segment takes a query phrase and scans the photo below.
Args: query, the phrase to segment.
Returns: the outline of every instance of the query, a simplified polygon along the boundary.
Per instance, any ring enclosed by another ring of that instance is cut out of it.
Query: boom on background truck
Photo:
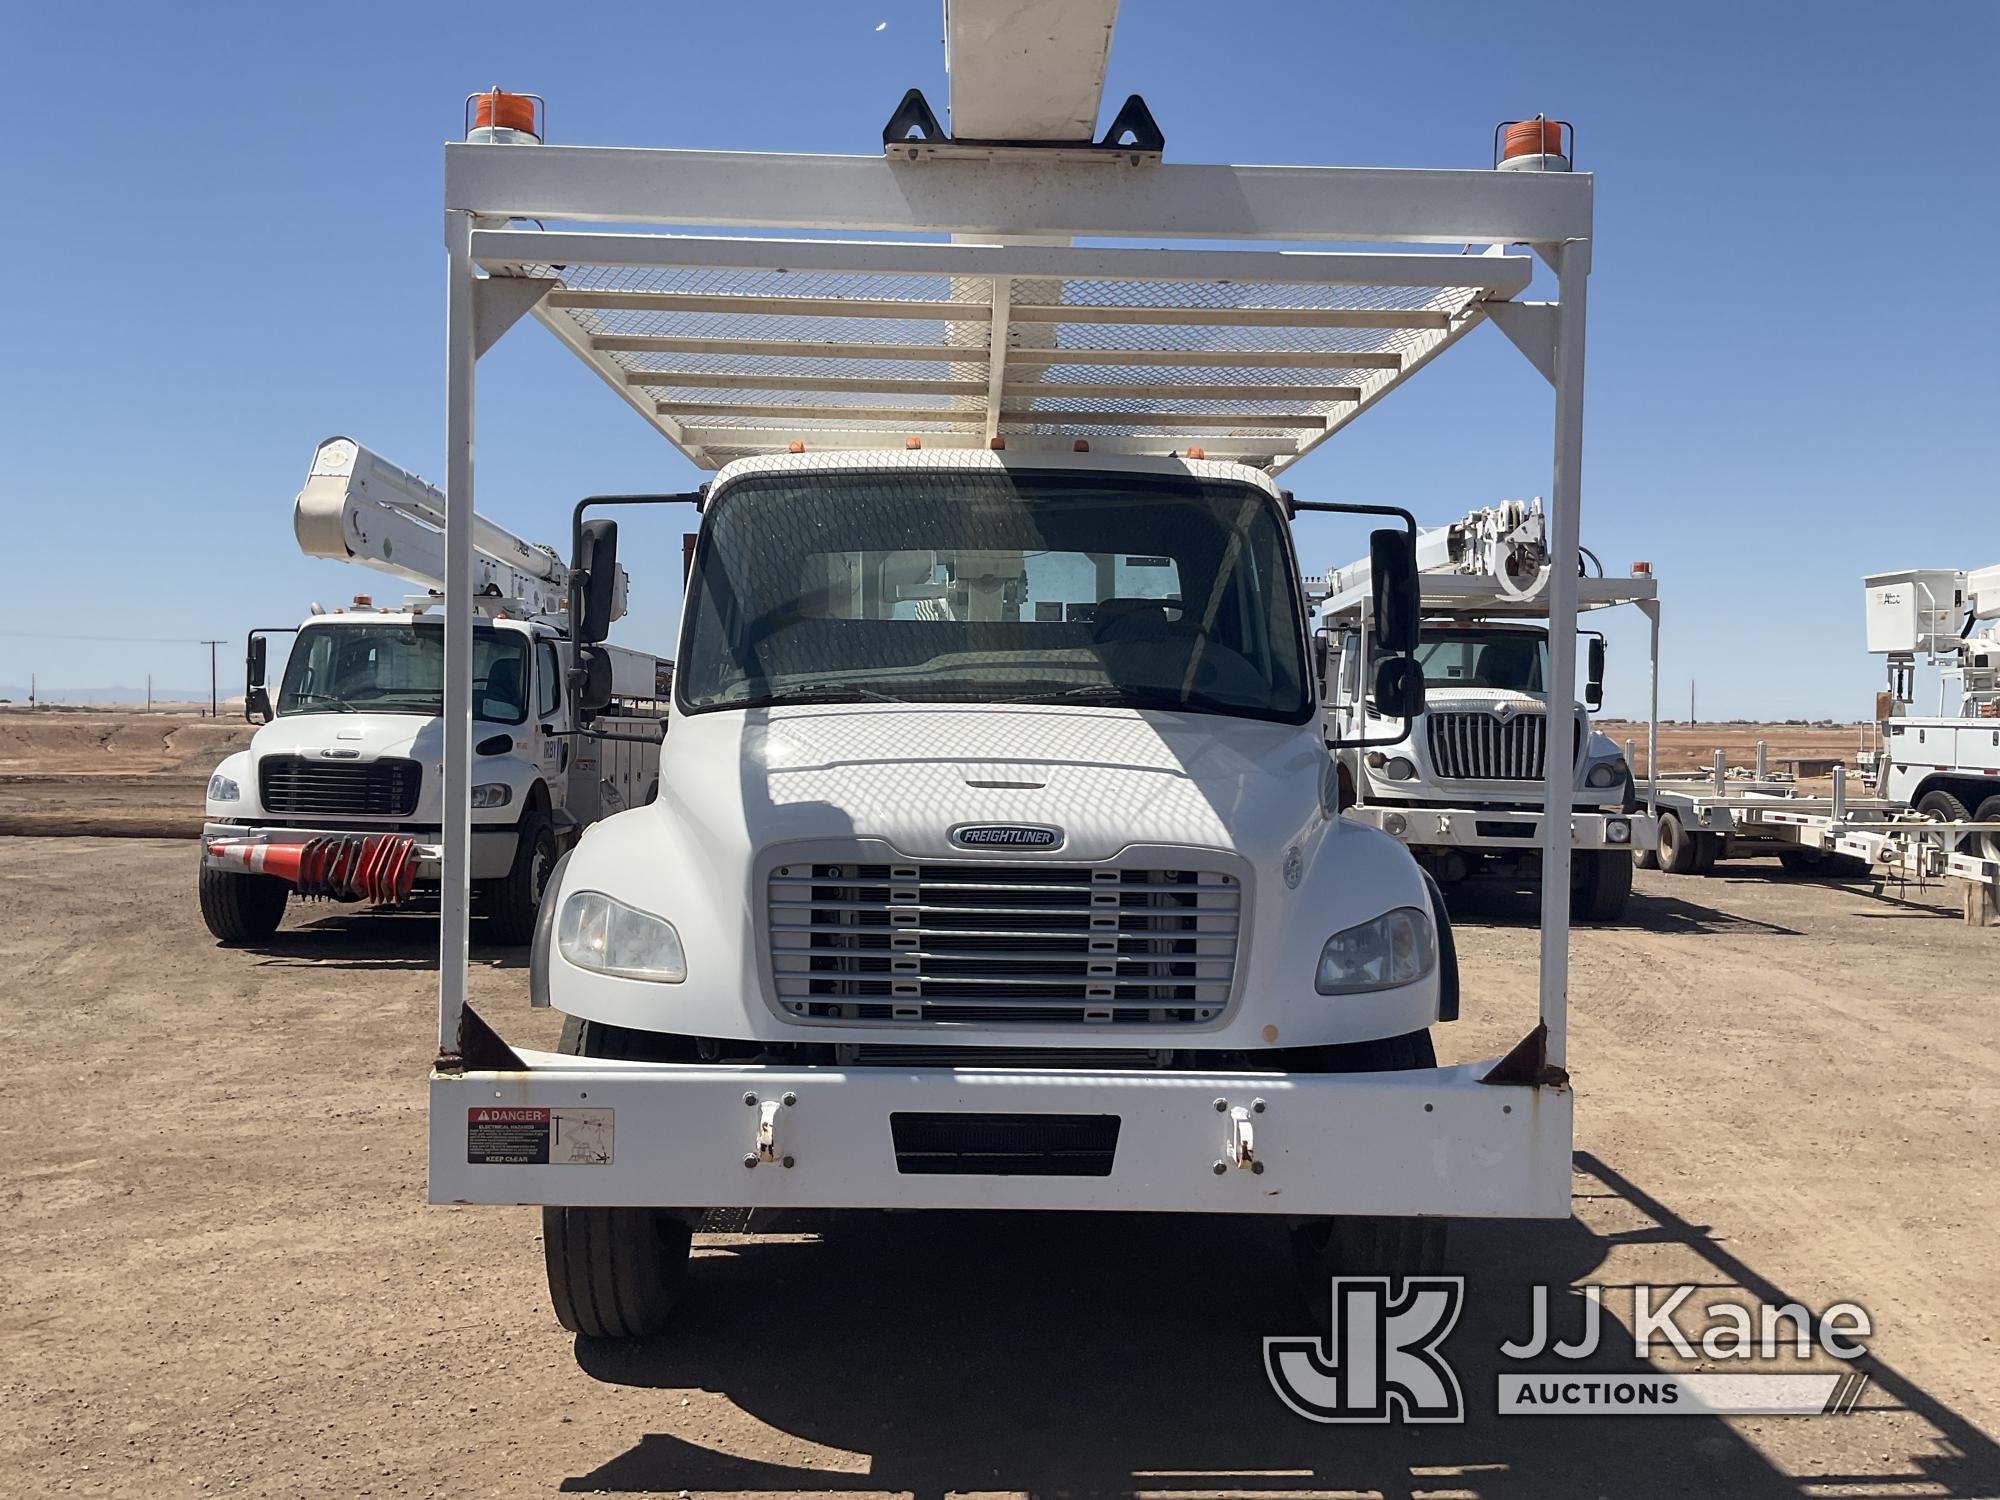
[[[269,636],[294,632],[254,631],[246,652],[246,715],[261,724],[246,749],[226,757],[208,781],[198,890],[204,923],[224,943],[259,942],[274,933],[292,896],[394,907],[434,892],[441,863],[444,637],[441,597],[428,592],[393,607],[357,595],[351,608],[315,613],[299,626],[276,692],[266,683]],[[576,672],[582,658],[567,624],[576,572],[551,553],[480,520],[472,708],[476,762],[470,874],[494,942],[527,943],[549,873],[583,828],[602,815],[647,803],[657,793],[660,732],[672,663],[642,653],[586,642],[598,665],[595,686]],[[425,482],[345,437],[322,442],[294,509],[295,533],[306,555],[354,562],[431,589],[442,583],[444,497]],[[622,572],[604,574],[604,628],[623,613],[627,580]]]

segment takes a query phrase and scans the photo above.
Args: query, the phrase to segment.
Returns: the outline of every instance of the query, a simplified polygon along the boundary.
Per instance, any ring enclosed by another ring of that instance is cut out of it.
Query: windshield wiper
[[[311,692],[300,692],[291,696],[294,703],[313,701],[332,704],[338,711],[346,713],[357,713],[361,711],[352,704],[332,694]]]
[[[858,699],[898,703],[921,701],[896,696],[859,684],[823,682],[785,690],[771,695],[767,702],[770,706],[781,706],[794,702],[825,702],[854,701]]]

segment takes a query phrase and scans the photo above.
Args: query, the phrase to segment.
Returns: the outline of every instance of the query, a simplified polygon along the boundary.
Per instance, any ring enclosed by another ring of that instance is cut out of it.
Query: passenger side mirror
[[[1319,685],[1322,701],[1331,701],[1331,686],[1328,675],[1331,659],[1331,632],[1321,629],[1315,632],[1313,639],[1313,649],[1315,678]]]
[[[245,718],[249,723],[268,723],[273,716],[270,700],[265,687],[267,664],[267,638],[254,632],[248,639],[246,647],[246,662]]]
[[[1587,662],[1587,680],[1585,692],[1586,707],[1593,711],[1601,708],[1603,699],[1603,682],[1606,664],[1606,644],[1602,636],[1594,636],[1589,640]]]
[[[1413,540],[1407,531],[1384,529],[1372,532],[1370,548],[1371,582],[1375,637],[1382,651],[1404,656],[1415,651],[1419,639],[1420,595]]]
[[[572,623],[576,639],[582,643],[601,643],[608,635],[613,613],[617,575],[617,525],[614,520],[602,519],[584,522],[580,530],[577,556],[573,560],[573,570],[580,574],[581,604]]]
[[[577,648],[577,671],[574,675],[573,695],[578,707],[588,714],[595,714],[609,705],[613,695],[612,661],[609,652],[594,644],[583,644]]]

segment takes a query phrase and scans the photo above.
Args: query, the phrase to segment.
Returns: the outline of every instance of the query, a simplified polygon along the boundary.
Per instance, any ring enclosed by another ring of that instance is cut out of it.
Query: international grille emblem
[[[1516,712],[1514,705],[1503,703],[1496,706],[1493,710],[1495,718],[1504,723],[1509,722]]]

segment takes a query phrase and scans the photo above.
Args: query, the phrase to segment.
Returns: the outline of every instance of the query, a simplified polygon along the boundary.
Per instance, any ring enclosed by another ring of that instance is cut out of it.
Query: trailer
[[[1489,321],[1555,388],[1547,611],[1552,701],[1573,698],[1585,303],[1592,196],[1565,128],[1539,119],[1513,124],[1492,164],[1465,171],[1179,165],[1136,95],[1099,139],[1029,138],[1004,105],[1081,74],[1088,98],[1047,118],[1095,120],[1111,4],[1040,7],[1030,29],[1006,5],[962,0],[946,13],[952,86],[1000,103],[978,135],[949,135],[913,90],[867,157],[736,154],[546,144],[533,100],[491,92],[468,101],[469,139],[444,149],[448,279],[446,813],[437,1057],[430,1079],[429,1195],[435,1203],[541,1205],[552,1302],[565,1327],[605,1337],[658,1332],[686,1273],[691,1230],[710,1209],[1001,1208],[1267,1214],[1289,1224],[1308,1276],[1435,1266],[1452,1217],[1567,1217],[1573,1136],[1567,1027],[1568,829],[1545,826],[1539,1020],[1506,1057],[1439,1068],[1429,1033],[1460,1008],[1449,921],[1400,842],[1338,814],[1289,519],[1310,508],[1375,515],[1376,707],[1391,722],[1421,708],[1413,522],[1402,512],[1302,498],[1284,484],[1291,466]],[[553,875],[529,970],[533,999],[568,1016],[557,1051],[514,1048],[466,1003],[475,392],[479,356],[531,316],[712,480],[675,502],[698,515],[659,802],[596,823]],[[1546,756],[1547,796],[1568,797],[1576,747],[1559,735]],[[1555,300],[1523,300],[1540,261],[1552,268]]]
[[[1659,810],[1658,866],[1673,874],[1706,873],[1721,859],[1775,855],[1790,873],[1872,874],[1900,880],[1946,883],[1956,890],[1967,922],[1985,926],[2000,908],[2000,634],[2000,567],[1977,570],[1913,569],[1870,575],[1864,579],[1867,650],[1887,658],[1889,685],[1878,701],[1875,763],[1863,769],[1873,795],[1850,796],[1846,766],[1835,765],[1830,796],[1804,794],[1793,777],[1772,775],[1761,742],[1754,768],[1730,768],[1719,750],[1709,774],[1648,778],[1649,793]],[[1943,668],[1937,715],[1913,715],[1915,671],[1919,658]],[[1957,702],[1946,701],[1955,680]]]
[[[1420,532],[1417,543],[1423,619],[1417,656],[1425,674],[1426,705],[1400,739],[1363,750],[1357,742],[1368,737],[1367,666],[1377,655],[1366,559],[1306,581],[1308,597],[1319,599],[1320,666],[1344,813],[1401,838],[1444,888],[1483,877],[1533,885],[1540,880],[1545,755],[1549,737],[1547,594],[1551,573],[1545,512],[1540,498],[1475,509],[1456,523]],[[1614,741],[1594,729],[1588,716],[1601,706],[1606,657],[1603,635],[1590,631],[1589,670],[1581,700],[1573,705],[1574,781],[1568,793],[1572,920],[1601,923],[1622,917],[1631,891],[1634,853],[1655,849],[1658,825],[1639,797],[1629,761]],[[1602,567],[1576,581],[1577,609],[1584,614],[1629,603],[1650,622],[1651,703],[1656,721],[1659,626],[1657,586],[1649,564],[1638,564],[1628,578],[1604,577]]]
[[[314,611],[300,626],[251,631],[246,647],[246,718],[260,725],[247,748],[223,760],[208,781],[197,894],[204,923],[219,942],[237,944],[267,940],[292,899],[345,901],[392,908],[431,898],[444,864],[443,724],[445,496],[419,477],[344,436],[321,442],[294,506],[294,532],[305,555],[362,565],[423,591],[394,605],[357,594],[350,606]],[[491,939],[526,943],[554,864],[589,823],[657,795],[660,730],[671,683],[670,661],[575,635],[568,624],[588,571],[475,516],[475,571],[469,588],[478,689],[464,709],[478,759],[468,863]],[[622,616],[629,581],[621,568],[598,578],[605,621]],[[268,642],[276,634],[294,638],[281,682],[267,683]]]

